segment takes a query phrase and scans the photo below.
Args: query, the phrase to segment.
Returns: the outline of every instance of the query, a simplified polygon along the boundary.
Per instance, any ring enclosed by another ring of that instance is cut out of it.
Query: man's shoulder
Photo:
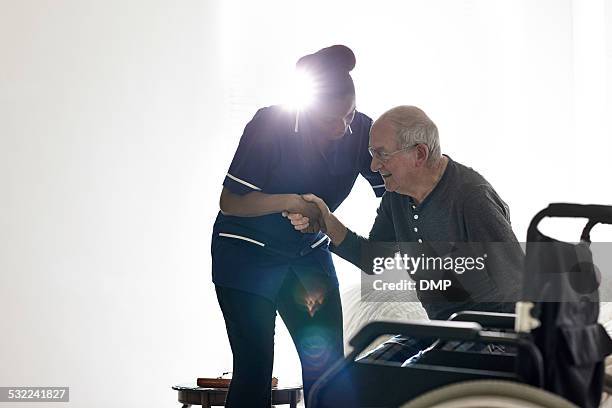
[[[463,182],[465,186],[485,184],[488,184],[488,182],[479,172],[472,168],[459,162],[450,160],[450,161],[455,168],[455,170],[458,176]]]
[[[472,168],[457,162],[453,162],[456,176],[455,184],[457,188],[457,193],[455,199],[464,208],[471,208],[477,210],[484,205],[493,204],[503,208],[507,208],[507,206],[489,181],[477,171]]]
[[[474,169],[461,163],[455,161],[451,161],[452,165],[454,166],[456,178],[455,182],[458,189],[461,193],[460,196],[464,198],[470,198],[475,195],[479,195],[484,196],[492,193],[496,194],[492,186],[484,176]]]

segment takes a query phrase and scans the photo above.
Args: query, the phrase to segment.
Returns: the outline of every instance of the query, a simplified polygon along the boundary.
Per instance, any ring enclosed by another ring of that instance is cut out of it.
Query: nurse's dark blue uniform
[[[379,197],[385,192],[384,183],[380,174],[370,171],[371,157],[367,149],[372,119],[357,111],[349,129],[342,138],[330,142],[325,152],[321,152],[312,139],[317,134],[311,134],[306,120],[300,122],[299,132],[294,132],[294,114],[279,106],[271,106],[258,111],[245,129],[223,185],[233,193],[242,195],[255,191],[271,194],[301,194],[312,193],[323,199],[333,212],[349,194],[358,175],[364,176]],[[304,234],[295,230],[289,221],[280,214],[252,217],[227,216],[219,213],[214,225],[212,241],[213,281],[216,285],[237,289],[266,297],[274,302],[286,274],[292,266],[327,274],[337,283],[336,275],[328,245],[330,240],[322,233]]]
[[[226,401],[226,407],[270,407],[270,381],[273,365],[275,320],[277,311],[286,324],[300,358],[305,399],[308,408],[308,392],[312,385],[334,362],[343,357],[342,311],[337,279],[328,245],[330,240],[323,233],[305,234],[295,230],[288,219],[279,214],[251,217],[227,216],[219,213],[214,225],[212,241],[213,281],[226,326],[234,360],[232,381]],[[299,122],[299,132],[294,132],[294,115],[277,105],[259,110],[247,125],[223,184],[232,193],[242,195],[257,191],[269,194],[299,194],[312,193],[322,198],[333,212],[348,195],[358,175],[363,175],[371,184],[378,197],[385,192],[382,176],[370,170],[371,158],[367,149],[372,119],[357,111],[348,131],[340,139],[329,142],[324,151],[315,143],[317,135],[309,129],[307,117]],[[306,306],[314,294],[321,295],[318,309],[314,313]]]

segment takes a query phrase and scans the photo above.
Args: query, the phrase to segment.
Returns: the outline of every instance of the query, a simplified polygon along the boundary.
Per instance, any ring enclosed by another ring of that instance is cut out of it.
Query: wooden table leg
[[[209,394],[204,392],[205,393],[201,393],[201,407],[204,408],[209,408],[211,407],[210,402],[210,396]]]

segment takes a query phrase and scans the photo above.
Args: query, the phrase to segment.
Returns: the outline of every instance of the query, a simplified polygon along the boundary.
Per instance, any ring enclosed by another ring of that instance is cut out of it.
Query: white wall
[[[210,281],[209,235],[217,200],[219,179],[210,173],[209,161],[223,123],[215,120],[225,108],[217,102],[222,92],[218,77],[215,5],[199,1],[3,1],[0,16],[0,197],[0,303],[2,311],[0,345],[0,385],[71,386],[71,406],[78,407],[171,406],[177,398],[170,385],[214,372],[231,354],[212,353],[216,342],[209,328],[219,328]],[[212,359],[212,368],[207,370],[206,359]]]
[[[0,362],[0,386],[71,386],[71,407],[172,406],[176,398],[169,386],[201,376],[211,376],[231,367],[231,356],[210,278],[210,233],[222,181],[244,126],[257,107],[281,101],[287,78],[297,57],[335,43],[348,44],[357,54],[356,80],[359,108],[374,117],[396,104],[420,105],[439,125],[444,152],[482,172],[510,205],[517,235],[523,239],[531,215],[551,201],[612,203],[610,147],[612,128],[612,6],[610,0],[450,0],[364,3],[315,1],[299,6],[297,2],[180,1],[2,0],[0,4]],[[363,181],[338,212],[356,231],[367,233],[377,202]],[[277,339],[275,374],[286,380],[298,379],[297,358],[282,327]],[[343,286],[358,279],[355,270],[339,260],[338,267]],[[569,227],[558,231],[563,239],[576,239]]]

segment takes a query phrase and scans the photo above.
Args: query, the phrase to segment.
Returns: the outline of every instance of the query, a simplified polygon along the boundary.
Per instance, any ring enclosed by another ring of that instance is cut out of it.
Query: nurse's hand
[[[322,230],[320,224],[316,222],[311,222],[310,218],[297,213],[291,213],[283,212],[283,216],[288,218],[295,229],[304,233],[314,233]]]

